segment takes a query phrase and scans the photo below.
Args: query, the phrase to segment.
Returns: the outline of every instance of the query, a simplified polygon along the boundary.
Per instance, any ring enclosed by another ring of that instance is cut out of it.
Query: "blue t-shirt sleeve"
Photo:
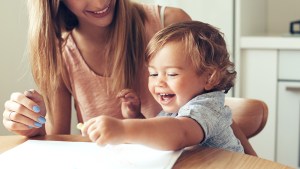
[[[232,122],[231,117],[231,112],[229,108],[223,104],[222,97],[223,96],[219,97],[211,96],[213,97],[208,97],[204,98],[202,97],[197,97],[192,100],[187,104],[180,109],[178,113],[178,117],[189,117],[195,120],[201,126],[204,131],[205,137],[203,141],[201,142],[204,142],[209,139],[223,132],[223,130],[228,129],[230,126]]]

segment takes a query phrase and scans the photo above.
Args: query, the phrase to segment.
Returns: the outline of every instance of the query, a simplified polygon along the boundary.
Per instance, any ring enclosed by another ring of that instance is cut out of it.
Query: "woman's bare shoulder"
[[[190,21],[191,19],[191,18],[183,9],[174,7],[166,7],[165,9],[164,22],[164,26],[166,26],[176,23],[186,21]]]

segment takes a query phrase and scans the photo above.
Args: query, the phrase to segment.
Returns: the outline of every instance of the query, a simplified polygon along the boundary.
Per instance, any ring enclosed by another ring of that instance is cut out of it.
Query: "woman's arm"
[[[164,25],[165,27],[172,24],[185,21],[190,21],[191,19],[191,17],[183,10],[179,8],[171,7],[167,7],[165,8],[164,17]]]
[[[46,133],[49,134],[70,134],[71,122],[71,113],[72,109],[71,105],[72,103],[71,98],[72,98],[70,93],[63,81],[61,80],[60,84],[56,92],[55,90],[54,96],[52,101],[54,106],[52,110],[52,117],[47,119],[48,120],[46,124]]]

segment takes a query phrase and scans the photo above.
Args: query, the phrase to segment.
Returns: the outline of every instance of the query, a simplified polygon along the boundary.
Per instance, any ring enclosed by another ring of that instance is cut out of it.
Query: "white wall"
[[[284,35],[289,33],[289,28],[291,20],[292,21],[300,20],[300,11],[299,9],[300,5],[300,1],[298,0],[268,0],[268,6],[267,10],[268,14],[267,31],[271,34],[280,34]]]
[[[233,15],[234,9],[234,0],[137,0],[135,1],[146,3],[154,3],[159,4],[165,6],[169,6],[178,7],[184,10],[190,15],[193,20],[197,20],[201,21],[206,22],[215,26],[221,30],[225,35],[225,39],[227,43],[230,53],[234,52],[233,51],[233,29],[234,19]]]
[[[1,59],[0,64],[0,106],[1,104],[0,113],[0,135],[5,135],[10,133],[4,129],[2,121],[3,116],[2,115],[4,108],[4,102],[9,99],[11,93],[17,91],[23,92],[24,90],[35,87],[31,76],[31,70],[30,70],[25,49],[26,51],[27,31],[27,21],[26,1],[22,0],[1,0],[0,3],[0,41],[0,55]]]
[[[22,92],[28,89],[36,88],[34,81],[32,77],[30,68],[29,61],[26,49],[27,47],[27,34],[28,22],[26,0],[0,0],[0,55],[1,59],[0,64],[0,126],[0,135],[11,135],[12,133],[8,132],[4,127],[2,121],[3,117],[2,114],[4,110],[4,104],[6,100],[8,100],[12,92]],[[76,128],[77,120],[75,116],[73,116],[72,121],[72,125],[71,134],[79,134],[79,132]],[[75,110],[73,108],[73,114],[75,114]]]
[[[277,36],[289,34],[289,30],[290,22],[293,21],[300,20],[300,14],[299,10],[300,2],[299,0],[234,0],[242,6],[237,5],[239,12],[236,12],[242,16],[235,16],[241,18],[240,22],[241,30],[241,36],[262,35],[273,35]]]

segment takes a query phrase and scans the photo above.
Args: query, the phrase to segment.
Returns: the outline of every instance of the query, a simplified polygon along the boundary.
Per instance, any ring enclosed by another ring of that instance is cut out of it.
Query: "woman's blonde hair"
[[[209,82],[215,85],[213,87],[210,91],[224,91],[226,94],[230,88],[233,87],[236,75],[236,71],[234,69],[234,64],[230,61],[229,54],[227,50],[225,41],[222,34],[219,30],[212,26],[208,24],[197,21],[189,21],[171,25],[160,31],[156,33],[154,37],[150,41],[147,47],[146,52],[146,63],[148,63],[164,45],[170,42],[178,42],[182,43],[186,52],[186,58],[191,60],[192,65],[199,76],[204,72],[210,72],[210,77]]]
[[[29,20],[29,32],[28,34],[29,54],[31,58],[31,66],[34,79],[44,97],[49,112],[52,108],[51,100],[60,83],[66,82],[67,76],[62,58],[62,54],[64,42],[62,34],[69,31],[78,26],[78,21],[75,15],[64,5],[63,1],[57,0],[28,0]],[[106,56],[107,64],[105,76],[110,76],[108,91],[115,93],[124,88],[138,88],[140,78],[140,72],[143,67],[146,42],[144,23],[147,18],[143,8],[139,5],[128,0],[116,0],[115,12],[113,20],[110,26],[110,32],[108,35]]]

